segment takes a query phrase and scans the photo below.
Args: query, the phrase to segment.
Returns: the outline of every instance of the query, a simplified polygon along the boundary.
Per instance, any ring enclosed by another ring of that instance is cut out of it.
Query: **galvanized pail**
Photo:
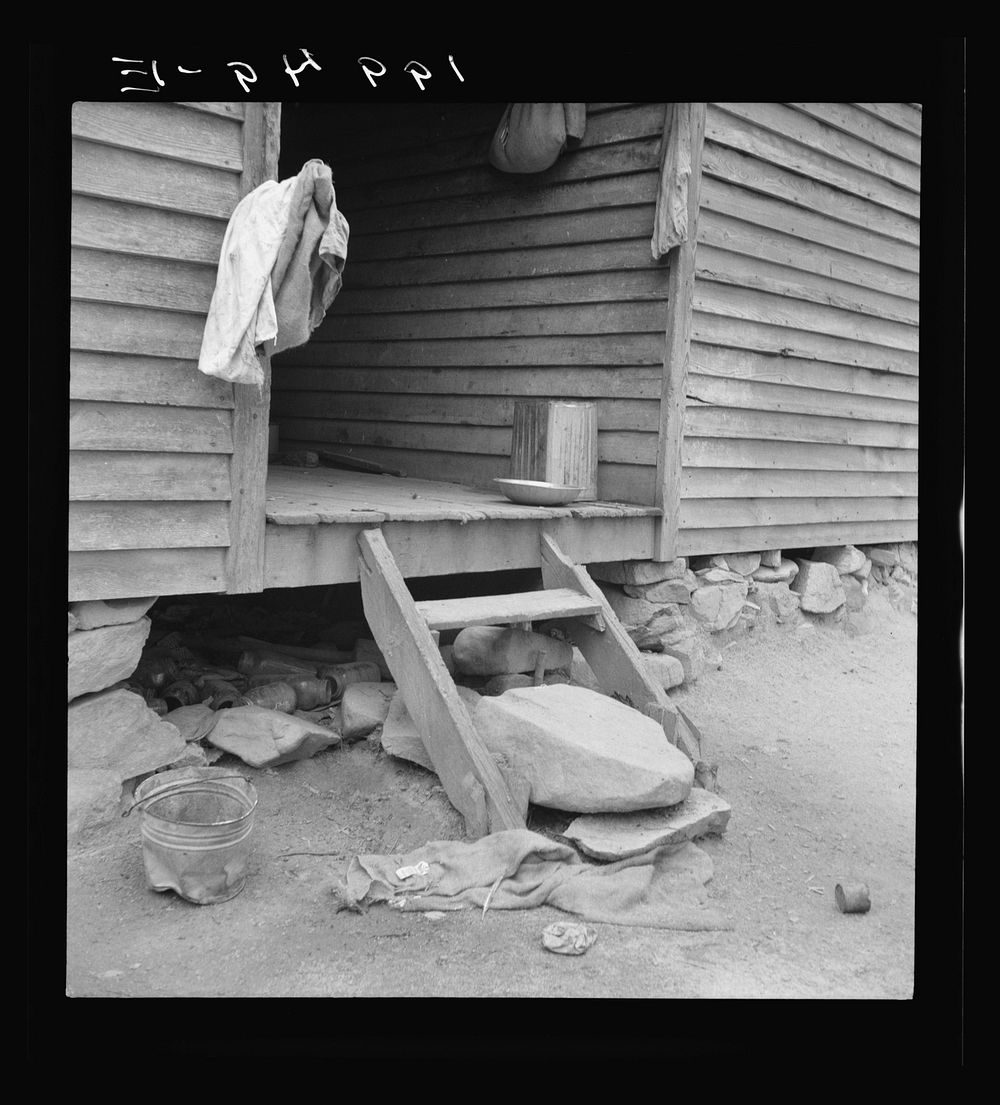
[[[148,887],[157,892],[172,890],[186,900],[196,904],[211,904],[226,901],[242,891],[247,877],[254,812],[258,801],[254,786],[246,778],[221,768],[189,767],[161,773],[144,780],[135,790],[135,805],[140,809],[143,856]]]

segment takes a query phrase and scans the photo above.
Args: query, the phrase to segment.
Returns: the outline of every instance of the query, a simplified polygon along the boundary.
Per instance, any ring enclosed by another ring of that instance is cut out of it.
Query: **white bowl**
[[[515,479],[498,479],[494,480],[500,487],[506,497],[516,503],[527,505],[550,506],[563,505],[574,501],[582,491],[582,487],[570,487],[546,482]]]

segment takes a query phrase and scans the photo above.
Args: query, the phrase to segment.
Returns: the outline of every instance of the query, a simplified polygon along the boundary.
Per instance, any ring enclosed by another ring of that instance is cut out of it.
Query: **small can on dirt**
[[[161,696],[171,709],[195,704],[201,701],[202,696],[193,682],[182,680],[173,683],[165,688]]]
[[[161,657],[141,660],[134,672],[132,678],[144,686],[160,690],[176,680],[179,674],[179,666],[175,660],[169,657]]]
[[[857,883],[838,883],[835,887],[835,898],[838,909],[843,913],[867,913],[871,906],[869,888],[865,883]]]
[[[297,699],[295,690],[285,682],[273,682],[249,688],[242,697],[240,705],[253,705],[286,713],[293,713],[297,707]]]
[[[366,661],[338,665],[321,665],[317,670],[317,675],[330,681],[332,688],[332,702],[339,702],[347,685],[357,682],[380,682],[382,677],[378,664]]]

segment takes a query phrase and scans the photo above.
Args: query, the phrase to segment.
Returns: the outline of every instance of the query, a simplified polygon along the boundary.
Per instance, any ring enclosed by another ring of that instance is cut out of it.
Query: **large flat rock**
[[[186,743],[176,727],[160,718],[139,695],[123,689],[107,691],[75,700],[67,708],[67,732],[68,768],[110,771],[122,781],[171,764],[185,753]]]
[[[473,723],[490,752],[502,755],[530,784],[531,801],[552,808],[582,813],[626,811],[675,805],[689,796],[695,769],[687,756],[668,742],[660,724],[612,698],[580,687],[557,685],[511,690],[496,698],[481,698],[472,717]]]
[[[220,711],[221,716],[207,738],[209,743],[255,767],[274,766],[295,760],[307,758],[343,740],[339,733],[297,717],[260,707],[250,705]]]
[[[138,665],[151,625],[150,618],[142,617],[128,624],[107,626],[88,630],[78,629],[68,637],[67,701],[108,688],[131,675]]]
[[[712,583],[698,588],[691,594],[691,606],[693,612],[709,631],[718,631],[734,626],[741,614],[747,598],[748,584],[744,581],[740,582]]]
[[[607,562],[589,564],[587,570],[593,579],[620,585],[645,585],[682,577],[687,569],[687,562],[685,558],[678,558],[673,560],[663,562],[651,560]]]
[[[806,560],[798,560],[800,570],[790,585],[791,590],[799,594],[803,611],[816,614],[831,613],[846,603],[846,596],[837,567],[829,563]]]
[[[351,684],[345,688],[341,704],[342,718],[342,734],[345,739],[352,740],[365,736],[385,721],[391,701],[398,691],[394,682],[360,682]]]
[[[119,625],[135,622],[147,612],[156,600],[155,597],[97,600],[88,600],[70,604],[69,611],[75,618],[78,629],[89,630],[112,625]]]
[[[731,806],[718,795],[694,786],[685,801],[672,808],[640,811],[626,814],[588,814],[575,819],[562,834],[587,854],[595,858],[613,861],[643,854],[654,848],[696,839],[706,835],[723,833],[731,816]]]
[[[416,725],[406,707],[402,693],[397,692],[390,703],[387,715],[384,720],[380,740],[382,749],[392,756],[410,761],[431,771],[435,770]],[[479,704],[480,696],[475,690],[461,686],[457,686],[458,693],[471,715]]]

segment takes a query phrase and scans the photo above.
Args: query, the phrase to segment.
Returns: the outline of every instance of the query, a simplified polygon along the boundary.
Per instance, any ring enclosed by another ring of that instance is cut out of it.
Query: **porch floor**
[[[559,507],[522,506],[509,501],[498,491],[476,489],[458,484],[326,468],[295,468],[271,466],[266,477],[264,587],[293,587],[358,581],[358,536],[363,529],[379,526],[404,576],[447,575],[464,572],[485,572],[540,566],[540,534],[548,533],[575,563],[623,559],[645,559],[652,555],[655,527],[662,512],[656,507],[604,502],[579,502]]]
[[[559,518],[640,518],[660,516],[659,508],[608,502],[577,502],[561,507],[524,506],[511,502],[499,491],[481,490],[453,483],[357,472],[326,467],[298,468],[271,466],[268,471],[266,490],[266,522],[281,525],[313,525],[333,523],[360,523],[456,521],[462,523],[485,521],[541,520]]]

